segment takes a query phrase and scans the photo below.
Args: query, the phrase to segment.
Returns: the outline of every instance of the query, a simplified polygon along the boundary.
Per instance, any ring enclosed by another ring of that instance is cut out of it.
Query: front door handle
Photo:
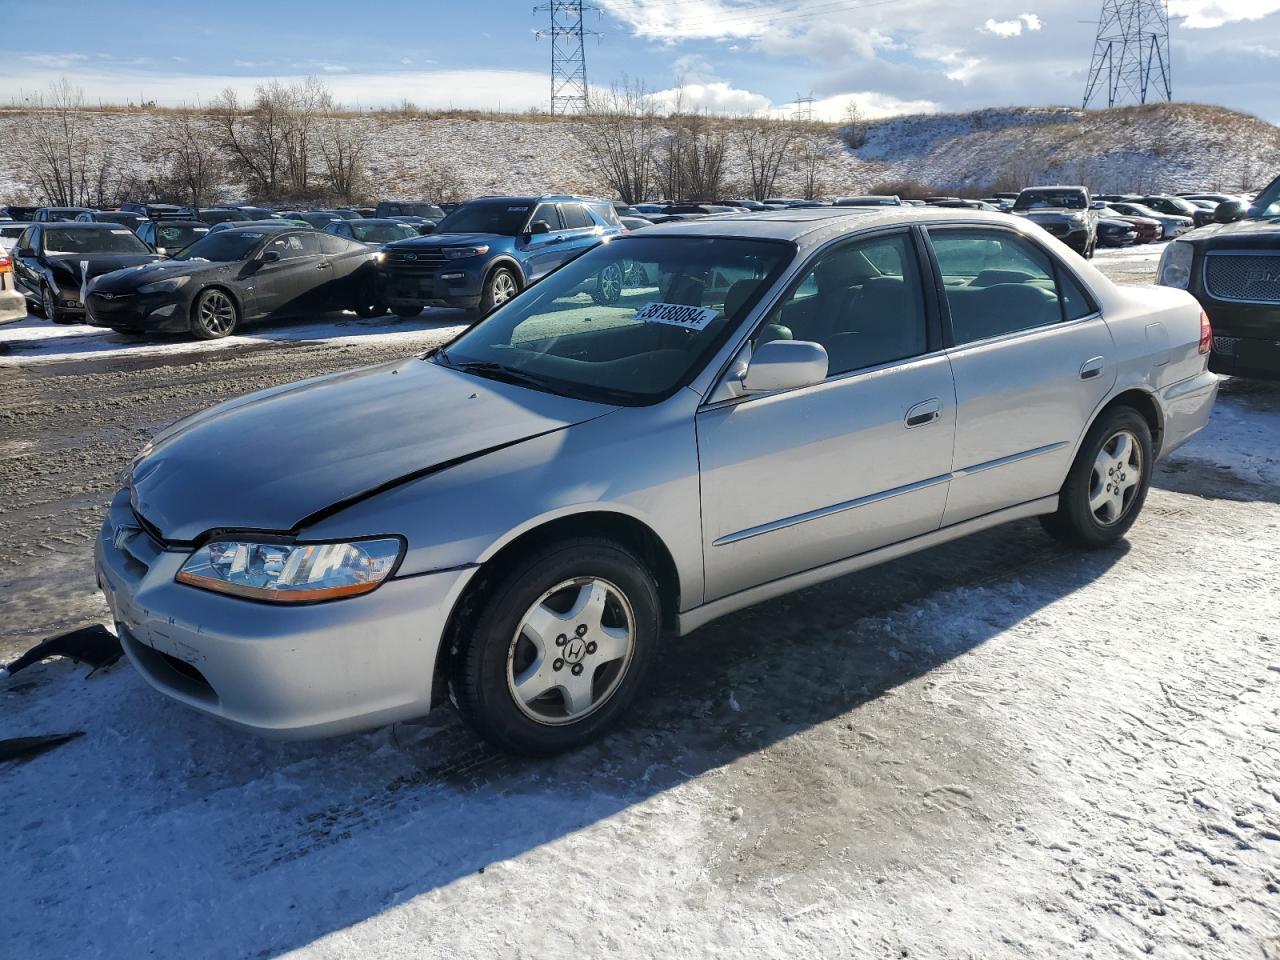
[[[324,270],[331,269],[331,264],[327,262],[323,262],[318,264],[316,268],[318,270]]]
[[[932,423],[940,418],[942,409],[942,402],[937,397],[913,405],[905,414],[905,424],[907,429]]]
[[[1104,357],[1098,356],[1088,359],[1081,367],[1079,373],[1081,379],[1086,380],[1098,377],[1102,371],[1104,364]]]

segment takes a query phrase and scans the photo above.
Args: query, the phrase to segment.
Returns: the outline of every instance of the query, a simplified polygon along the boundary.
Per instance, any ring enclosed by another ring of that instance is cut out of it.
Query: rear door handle
[[[1095,378],[1099,376],[1103,369],[1104,363],[1104,357],[1099,356],[1088,359],[1081,367],[1079,373],[1081,379],[1086,380]]]
[[[940,418],[943,404],[936,397],[913,405],[905,414],[905,424],[907,429],[932,423]]]

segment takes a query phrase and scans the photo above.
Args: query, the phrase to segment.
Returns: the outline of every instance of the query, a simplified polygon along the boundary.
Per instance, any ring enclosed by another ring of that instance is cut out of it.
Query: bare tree
[[[868,137],[868,124],[863,118],[861,110],[855,102],[849,101],[846,106],[837,134],[841,141],[851,150],[858,150],[866,144]]]
[[[98,167],[98,175],[106,175],[101,163],[97,163],[88,121],[84,109],[83,91],[62,77],[50,85],[48,95],[37,94],[29,99],[29,109],[19,115],[16,135],[26,152],[25,161],[39,193],[50,206],[74,206],[80,203],[90,186],[86,181],[99,179],[91,174],[91,167]]]
[[[225,166],[217,129],[213,118],[185,106],[177,111],[166,125],[154,136],[151,150],[161,160],[162,168],[153,191],[157,197],[198,207],[207,205],[222,182]]]
[[[761,114],[757,114],[740,119],[736,126],[739,145],[746,159],[752,198],[762,200],[772,195],[776,181],[789,157],[795,134],[795,125],[789,122],[773,119]]]
[[[329,187],[335,196],[342,201],[351,202],[357,198],[366,178],[366,154],[370,131],[368,123],[363,119],[346,119],[329,115],[320,121],[317,132],[316,142],[323,161]]]
[[[642,83],[625,79],[605,93],[598,93],[592,97],[590,113],[582,116],[579,135],[602,179],[628,204],[638,202],[648,197],[653,174],[653,162],[660,132],[654,106]]]
[[[795,163],[800,179],[800,189],[804,199],[816,199],[825,187],[820,174],[825,164],[825,149],[827,138],[823,129],[819,124],[811,121],[797,121],[794,141]]]

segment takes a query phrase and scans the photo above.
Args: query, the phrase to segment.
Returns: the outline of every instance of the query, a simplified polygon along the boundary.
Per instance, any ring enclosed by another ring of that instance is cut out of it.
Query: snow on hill
[[[829,129],[820,171],[821,192],[830,195],[863,192],[881,182],[909,180],[946,192],[1020,188],[1029,182],[1086,182],[1098,192],[1202,189],[1257,190],[1280,171],[1280,128],[1225,108],[1177,103],[1088,111],[1071,108],[999,108],[960,114],[903,116],[868,122],[855,132]],[[582,125],[573,119],[493,114],[435,117],[407,117],[373,114],[350,122],[368,126],[369,196],[465,197],[484,194],[564,191],[608,194],[608,189],[591,165],[580,139]],[[172,118],[163,111],[115,109],[91,113],[90,141],[114,153],[118,165],[147,177],[156,169],[152,147]],[[21,202],[37,196],[22,141],[14,135],[15,112],[0,110],[0,202]],[[724,195],[745,194],[745,159],[732,133],[734,120],[721,121],[730,132]],[[774,191],[781,196],[801,194],[799,170],[786,172]],[[236,184],[226,188],[226,199],[242,197]]]

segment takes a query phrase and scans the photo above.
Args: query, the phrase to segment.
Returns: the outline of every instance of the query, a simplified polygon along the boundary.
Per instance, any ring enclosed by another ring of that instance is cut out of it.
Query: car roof
[[[382,217],[380,218],[373,217],[369,218],[357,218],[340,221],[347,224],[374,225],[408,225],[404,219],[393,217]]]
[[[185,226],[206,227],[211,226],[205,222],[200,220],[182,219],[165,219],[163,220],[147,220],[146,222],[153,224],[157,227]]]
[[[57,221],[34,224],[35,226],[52,227],[59,229],[92,230],[104,230],[121,229],[119,224],[108,222],[84,221]]]
[[[1004,213],[966,208],[866,206],[862,207],[815,207],[793,208],[747,214],[725,214],[657,225],[644,231],[645,239],[659,236],[722,237],[786,240],[809,249],[841,234],[875,228],[924,223],[970,223],[975,225],[1018,226],[1023,220]]]

